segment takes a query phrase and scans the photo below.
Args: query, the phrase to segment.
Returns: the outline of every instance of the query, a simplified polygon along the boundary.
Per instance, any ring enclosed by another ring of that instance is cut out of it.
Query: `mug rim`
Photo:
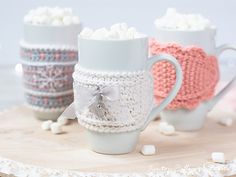
[[[168,32],[183,33],[197,33],[208,32],[212,32],[217,31],[217,28],[215,27],[202,29],[200,30],[201,29],[197,30],[189,30],[175,29],[163,28],[154,26],[156,27],[154,28],[158,31],[164,32]]]
[[[144,33],[141,37],[129,39],[100,39],[86,38],[80,36],[80,34],[78,34],[78,40],[92,41],[101,42],[123,42],[136,41],[144,39],[148,39],[148,36],[145,34]]]
[[[42,24],[36,24],[28,23],[24,23],[24,26],[33,28],[35,27],[40,28],[38,27],[43,28],[49,28],[53,29],[64,28],[71,28],[75,27],[82,26],[82,22],[79,22],[81,23],[66,25],[61,25],[55,26],[57,25]]]

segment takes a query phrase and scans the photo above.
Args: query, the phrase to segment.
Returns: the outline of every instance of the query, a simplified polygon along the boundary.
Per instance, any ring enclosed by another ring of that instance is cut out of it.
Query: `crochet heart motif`
[[[219,71],[217,59],[215,56],[209,56],[205,53],[203,49],[195,46],[191,46],[183,47],[181,45],[174,43],[161,44],[153,39],[149,40],[149,46],[151,55],[155,55],[163,53],[169,54],[175,57],[181,65],[183,73],[183,82],[181,88],[176,97],[167,107],[169,109],[176,109],[180,108],[193,109],[198,106],[202,102],[210,99],[213,97],[216,85],[219,79]],[[154,65],[152,71],[154,78],[154,93],[157,103],[160,103],[168,94],[172,88],[175,82],[176,78],[174,67],[170,63],[163,61],[164,62],[159,62]]]

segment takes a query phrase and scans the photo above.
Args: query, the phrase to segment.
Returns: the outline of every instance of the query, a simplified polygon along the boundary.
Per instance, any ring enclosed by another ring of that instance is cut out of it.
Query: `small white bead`
[[[51,128],[51,132],[54,134],[59,134],[63,132],[62,127],[59,123],[52,123],[50,127]]]
[[[46,121],[45,121],[41,124],[41,128],[44,130],[50,130],[50,127],[53,122],[54,121],[48,120]]]
[[[221,117],[218,121],[219,124],[226,126],[231,126],[233,123],[233,119],[229,117]]]
[[[225,163],[225,154],[221,152],[213,152],[211,155],[212,161],[218,163]]]
[[[155,155],[156,153],[156,147],[153,145],[143,145],[142,150],[141,148],[141,153],[146,156],[151,155]]]

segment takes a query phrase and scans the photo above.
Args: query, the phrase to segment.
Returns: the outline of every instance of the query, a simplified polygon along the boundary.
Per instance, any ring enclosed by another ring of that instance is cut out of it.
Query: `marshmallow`
[[[79,18],[80,17],[74,16],[73,17],[72,10],[69,8],[61,8],[57,7],[53,8],[43,7],[39,7],[36,9],[30,10],[26,16],[24,18],[24,23],[27,23],[37,25],[52,25],[56,26],[65,25],[78,24],[80,23]]]
[[[221,117],[218,121],[219,124],[226,126],[231,126],[233,123],[233,119],[229,117]]]
[[[85,27],[80,34],[80,36],[83,36],[85,38],[90,38],[91,35],[92,37],[93,31],[93,30],[89,28],[87,28]]]
[[[91,37],[92,39],[96,39],[100,40],[101,39],[105,39],[108,33],[107,29],[105,28],[101,28],[96,30],[95,30]]]
[[[62,19],[64,25],[71,25],[73,23],[72,18],[73,17],[67,16],[63,17],[63,21]]]
[[[59,134],[63,132],[62,127],[60,123],[53,123],[50,125],[51,131],[53,134]]]
[[[210,22],[210,21],[199,14],[181,14],[176,11],[176,9],[172,8],[168,8],[165,15],[162,17],[155,20],[155,24],[157,28],[169,29],[176,30],[202,30],[211,28],[215,28]]]
[[[156,149],[154,145],[144,145],[141,150],[141,153],[146,156],[153,155],[157,154],[156,153]]]
[[[52,21],[52,25],[55,26],[59,26],[63,25],[63,22],[61,21],[62,20],[56,19]]]
[[[44,130],[50,130],[50,127],[53,122],[54,121],[48,120],[46,121],[45,121],[41,124],[41,128]]]
[[[138,38],[144,37],[145,35],[138,32],[137,31],[134,27],[127,27],[129,26],[125,23],[118,23],[111,26],[110,29],[102,28],[98,29],[94,31],[88,28],[86,28],[80,33],[80,37],[83,38],[101,40],[122,40]]]
[[[119,38],[119,33],[116,31],[110,31],[106,34],[106,38],[111,39],[115,39]]]
[[[160,122],[159,126],[158,129],[159,127],[159,132],[165,135],[168,135],[169,136],[174,134],[175,132],[175,127],[171,125],[170,125],[166,122]]]
[[[211,155],[212,161],[218,163],[225,163],[225,154],[221,152],[213,152]]]
[[[73,24],[79,24],[80,22],[80,20],[78,16],[73,16],[72,19]]]

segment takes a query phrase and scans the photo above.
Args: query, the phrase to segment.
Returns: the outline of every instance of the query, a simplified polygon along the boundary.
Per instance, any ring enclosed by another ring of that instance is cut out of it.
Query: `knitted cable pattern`
[[[158,42],[151,38],[149,45],[151,55],[154,55],[163,53],[167,53],[174,56],[179,62],[182,68],[183,72],[183,82],[181,88],[176,97],[167,107],[169,109],[176,109],[180,108],[193,109],[198,106],[202,102],[210,99],[213,97],[216,85],[219,79],[219,71],[217,59],[215,56],[208,56],[201,48],[194,46],[183,47],[178,44],[174,43],[162,44]],[[154,76],[154,92],[156,100],[159,104],[168,94],[174,84],[176,79],[174,67],[169,63],[164,61],[165,62],[159,62],[154,65],[152,72]]]
[[[151,73],[147,71],[127,72],[98,72],[82,68],[77,65],[75,68],[75,71],[73,75],[74,81],[74,97],[77,117],[80,124],[86,128],[94,131],[103,132],[123,132],[132,131],[141,128],[141,127],[147,119],[153,105],[153,83]],[[114,86],[119,87],[119,92],[120,96],[118,100],[114,101],[104,100],[103,103],[108,111],[106,118],[100,117],[96,114],[88,109],[82,109],[78,106],[80,101],[78,98],[80,93],[78,89],[82,87],[86,89],[97,87],[97,86],[106,87]]]

